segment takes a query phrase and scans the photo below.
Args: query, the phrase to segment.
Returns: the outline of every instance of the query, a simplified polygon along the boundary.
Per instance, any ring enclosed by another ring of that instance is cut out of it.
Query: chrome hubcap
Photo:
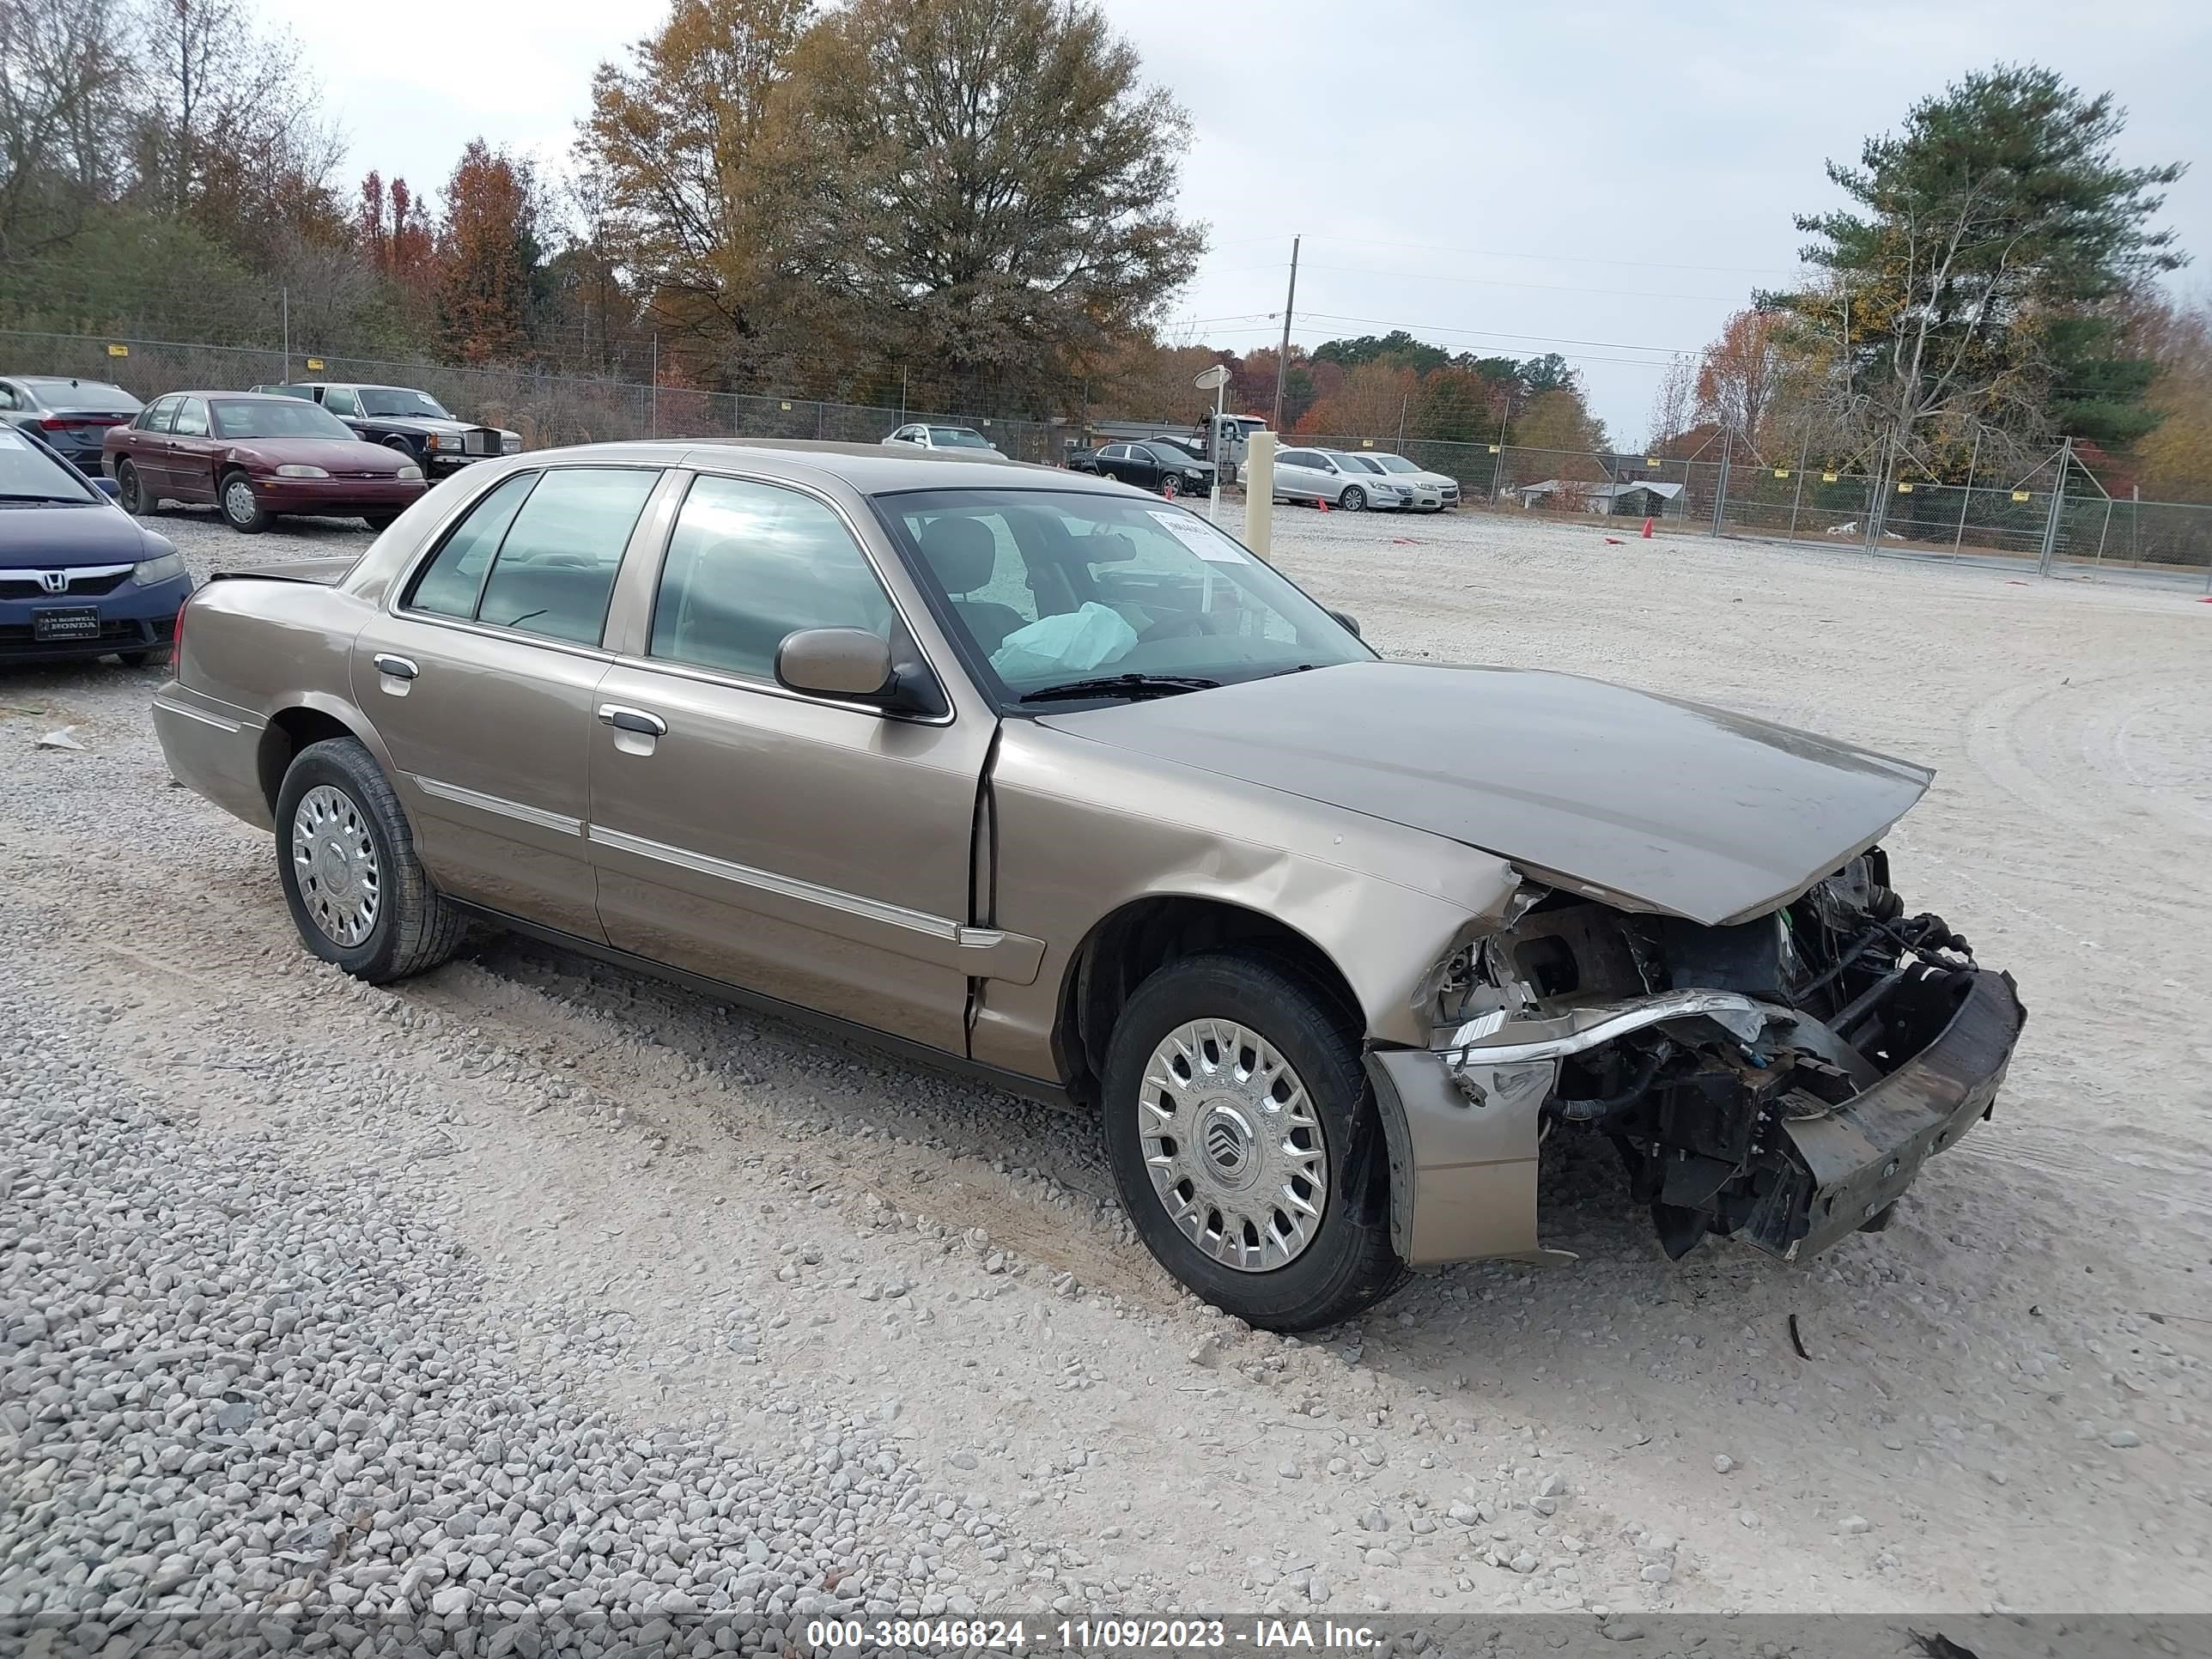
[[[255,501],[251,486],[245,479],[233,481],[226,490],[224,499],[230,515],[236,521],[243,522],[252,520],[255,511]]]
[[[291,840],[295,872],[302,901],[320,931],[336,945],[349,948],[362,944],[373,932],[380,911],[380,874],[374,840],[361,808],[343,791],[332,786],[315,786],[301,799],[293,821]]]
[[[1236,1270],[1257,1273],[1284,1267],[1304,1251],[1322,1222],[1327,1202],[1328,1152],[1322,1126],[1299,1077],[1265,1038],[1233,1021],[1199,1019],[1177,1027],[1159,1042],[1147,1064],[1139,1108],[1141,1147],[1156,1193],[1176,1226],[1210,1257]]]

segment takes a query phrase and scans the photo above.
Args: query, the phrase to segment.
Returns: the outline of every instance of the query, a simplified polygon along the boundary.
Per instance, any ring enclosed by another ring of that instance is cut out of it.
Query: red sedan
[[[129,425],[112,428],[104,441],[102,464],[117,482],[122,505],[133,514],[149,513],[163,501],[216,503],[231,526],[247,533],[260,531],[275,515],[292,514],[360,518],[380,531],[422,494],[426,486],[420,466],[391,449],[360,441],[342,422],[316,405],[286,397],[213,392],[185,392],[161,397],[145,407]]]

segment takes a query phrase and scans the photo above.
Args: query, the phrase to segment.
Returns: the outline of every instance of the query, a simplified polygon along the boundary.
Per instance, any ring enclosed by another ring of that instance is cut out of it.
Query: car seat
[[[922,529],[918,541],[924,559],[946,590],[958,617],[986,656],[998,650],[1010,633],[1028,624],[1029,619],[1011,605],[968,597],[992,581],[997,560],[998,544],[989,527],[975,518],[948,515],[933,520]]]

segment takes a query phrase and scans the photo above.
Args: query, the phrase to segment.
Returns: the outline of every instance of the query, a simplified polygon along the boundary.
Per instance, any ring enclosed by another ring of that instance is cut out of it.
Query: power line
[[[1538,291],[1729,304],[1736,303],[1740,296],[1698,295],[1577,286],[1556,283],[1523,282],[1449,274],[1381,270],[1369,268],[1316,264],[1313,269],[1391,279],[1431,281]]]

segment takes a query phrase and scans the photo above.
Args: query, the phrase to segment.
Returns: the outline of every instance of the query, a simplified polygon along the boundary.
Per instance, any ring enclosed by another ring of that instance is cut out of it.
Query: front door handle
[[[373,659],[374,666],[380,674],[404,680],[412,680],[417,677],[419,671],[417,665],[413,660],[391,653],[377,653]]]
[[[625,706],[608,704],[599,707],[597,716],[601,721],[622,731],[656,738],[666,735],[667,725],[664,719],[649,712]]]

